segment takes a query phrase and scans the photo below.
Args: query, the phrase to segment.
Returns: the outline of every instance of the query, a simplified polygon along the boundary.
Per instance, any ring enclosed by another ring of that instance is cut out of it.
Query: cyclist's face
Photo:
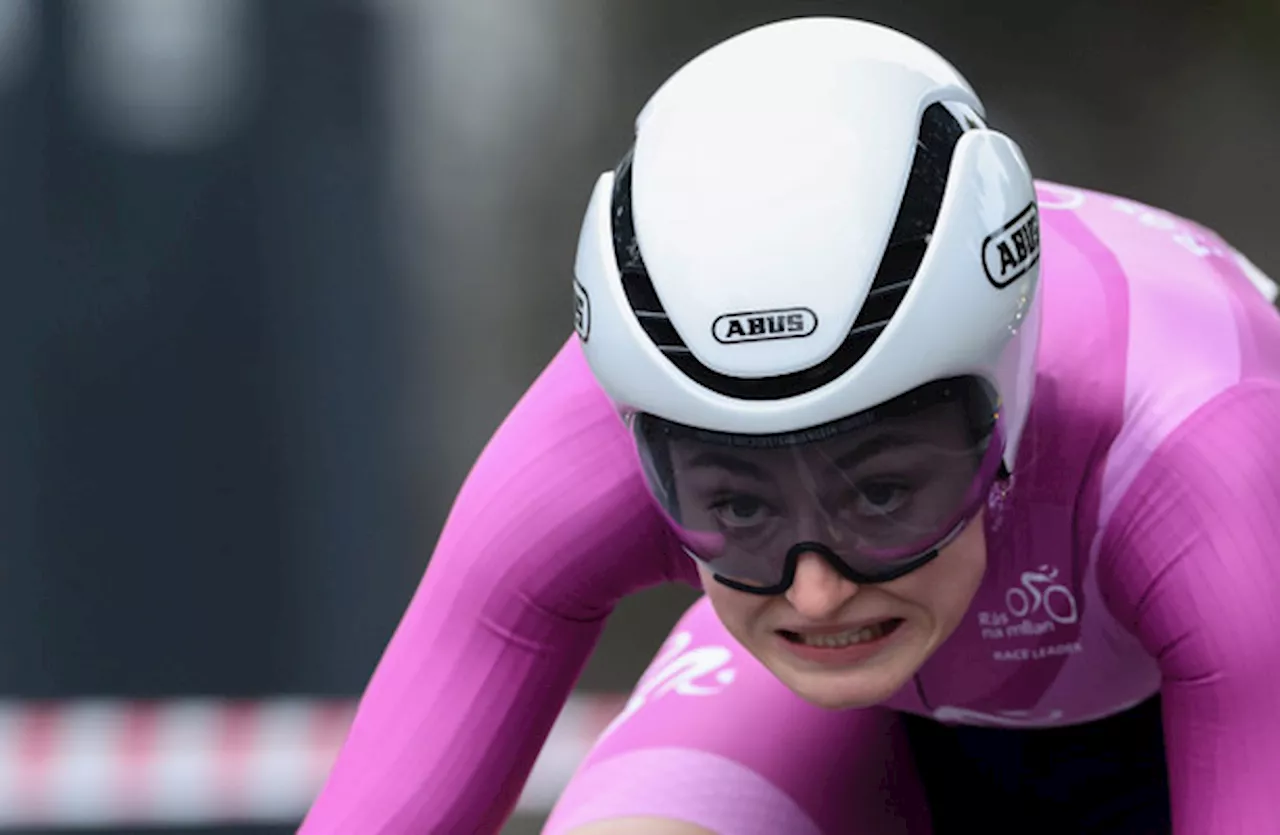
[[[858,586],[842,577],[820,555],[806,554],[799,558],[792,587],[783,595],[770,597],[742,593],[717,583],[705,567],[698,566],[707,596],[727,630],[789,688],[808,701],[829,708],[861,707],[881,703],[903,687],[962,621],[985,572],[986,548],[980,514],[930,564],[888,583]]]

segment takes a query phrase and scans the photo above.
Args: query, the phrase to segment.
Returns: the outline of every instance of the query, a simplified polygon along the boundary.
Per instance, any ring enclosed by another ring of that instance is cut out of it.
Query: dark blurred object
[[[365,570],[371,561],[394,567],[410,545],[391,422],[405,358],[398,346],[400,313],[385,252],[384,128],[373,12],[361,4],[302,0],[242,3],[219,0],[173,0],[168,8],[107,0],[43,0],[33,5],[31,63],[0,94],[0,245],[6,301],[0,308],[0,545],[2,549],[0,691],[16,697],[316,694],[357,692],[407,597],[401,572]],[[235,27],[224,62],[190,52],[210,20]],[[209,102],[181,99],[180,82],[212,90]],[[112,31],[102,24],[113,15],[135,16]],[[114,121],[101,102],[120,93]]]
[[[367,633],[324,605],[348,608],[378,574],[360,570],[370,554],[404,552],[386,425],[402,355],[396,350],[397,310],[383,248],[382,129],[370,15],[353,4],[292,1],[250,5],[259,50],[249,56],[255,94],[240,131],[196,148],[136,148],[92,129],[67,73],[75,3],[45,3],[38,68],[8,100],[2,163],[8,170],[0,240],[9,261],[6,336],[18,343],[5,352],[7,415],[6,502],[7,563],[27,581],[0,585],[11,634],[31,636],[3,658],[3,688],[17,695],[328,692],[359,686],[352,666],[385,638],[385,624]]]

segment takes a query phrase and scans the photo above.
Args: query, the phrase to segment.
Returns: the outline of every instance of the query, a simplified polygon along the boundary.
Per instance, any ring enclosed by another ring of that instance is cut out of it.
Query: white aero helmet
[[[983,123],[983,106],[964,78],[932,49],[892,29],[843,18],[801,18],[762,26],[718,44],[677,71],[652,97],[638,118],[634,146],[615,171],[600,176],[585,214],[576,261],[577,328],[589,366],[632,430],[651,492],[691,554],[731,587],[765,594],[787,589],[800,553],[816,552],[856,582],[883,582],[925,564],[978,513],[994,479],[1012,471],[1032,392],[1038,324],[1039,226],[1033,179],[1016,143]]]

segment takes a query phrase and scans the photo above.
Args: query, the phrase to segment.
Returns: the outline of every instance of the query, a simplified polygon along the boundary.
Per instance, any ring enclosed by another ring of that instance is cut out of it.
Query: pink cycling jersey
[[[1027,728],[1076,723],[1115,714],[1160,692],[1176,833],[1263,833],[1280,818],[1280,611],[1280,443],[1280,319],[1249,278],[1238,254],[1211,231],[1166,212],[1108,195],[1041,182],[1043,315],[1035,397],[1012,482],[994,487],[985,517],[989,565],[968,617],[909,684],[878,709],[830,712],[805,705],[734,644],[702,601],[687,614],[560,803],[549,832],[615,816],[654,815],[686,820],[723,832],[906,832],[922,802],[891,717],[899,710],[959,723]],[[558,354],[491,441],[464,486],[419,589],[366,691],[346,746],[301,832],[394,834],[495,832],[512,808],[540,747],[617,600],[646,586],[697,577],[648,499],[627,434],[572,341]]]

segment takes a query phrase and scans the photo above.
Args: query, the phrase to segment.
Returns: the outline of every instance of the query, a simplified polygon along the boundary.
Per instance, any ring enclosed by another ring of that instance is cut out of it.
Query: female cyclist
[[[1280,447],[1280,324],[1268,300],[1276,287],[1210,229],[1130,200],[1034,181],[1016,144],[985,123],[980,99],[936,52],[894,31],[855,21],[816,17],[766,25],[719,44],[675,73],[640,113],[633,149],[597,183],[584,219],[576,266],[577,337],[563,348],[493,438],[463,487],[424,579],[366,692],[346,746],[302,833],[490,833],[501,827],[612,606],[626,594],[663,581],[700,582],[705,589],[562,798],[550,833],[849,833],[985,831],[1261,833],[1280,821],[1280,613]]]

